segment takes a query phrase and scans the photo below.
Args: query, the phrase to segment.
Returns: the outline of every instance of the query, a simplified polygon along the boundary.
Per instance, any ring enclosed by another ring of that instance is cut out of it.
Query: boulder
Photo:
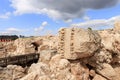
[[[40,51],[40,57],[38,62],[40,62],[49,63],[49,62],[54,55],[58,53],[57,52],[56,50],[42,50],[44,51]]]
[[[25,76],[26,74],[25,73],[25,69],[20,66],[13,65],[9,65],[5,68],[2,68],[0,71],[0,80],[17,80]]]
[[[47,45],[42,45],[38,48],[39,50],[40,51],[45,50],[49,50],[51,48]]]
[[[18,80],[51,80],[49,77],[44,75],[40,76],[40,74],[36,72],[32,72],[30,73],[24,77]]]
[[[100,47],[101,41],[101,39],[98,33],[95,31],[89,29],[73,28],[67,28],[69,29],[64,28],[60,30],[59,33],[59,42],[58,46],[59,44],[58,51],[60,53],[65,55],[63,56],[67,59],[75,60],[76,59],[88,57],[92,56],[96,50],[97,51]]]
[[[102,31],[98,31],[101,37],[101,39],[102,40],[101,43],[106,50],[113,54],[112,55],[114,55],[114,56],[112,56],[115,59],[115,61],[113,60],[113,62],[119,62],[120,61],[120,32],[119,31],[116,31],[112,29],[109,29],[109,30],[102,30]],[[116,59],[116,58],[118,58]],[[115,56],[116,55],[116,56]],[[114,57],[115,57],[115,58]]]
[[[94,78],[91,80],[108,80],[100,75],[96,74]]]
[[[96,75],[96,74],[95,70],[91,70],[90,69],[89,74],[91,77],[95,77]]]
[[[58,43],[57,36],[44,36],[42,39],[42,43],[38,48],[38,52],[42,51],[43,50],[57,50],[57,47]]]
[[[34,64],[32,64],[28,71],[28,74],[19,80],[51,80],[48,75],[50,71],[49,66],[48,65],[41,62],[40,63]]]
[[[39,75],[43,75],[46,74],[50,72],[49,66],[47,64],[40,62],[36,64],[32,64],[29,69],[28,72],[28,73],[35,72],[39,72],[41,74]]]
[[[16,55],[27,54],[34,53],[35,51],[35,46],[32,45],[32,39],[30,38],[22,38],[15,40],[15,41],[13,45],[15,45],[17,47],[15,51],[12,53],[10,53]]]
[[[81,64],[78,62],[76,63],[71,63],[71,73],[75,76],[75,80],[89,80],[89,70],[85,65]]]
[[[60,54],[56,54],[58,55],[53,56],[49,63],[50,65],[51,75],[51,79],[54,80],[54,79],[57,80],[76,80],[75,76],[72,74],[71,75],[70,68],[70,63],[67,59],[63,59],[62,55]]]
[[[113,79],[114,80],[119,80],[120,78],[120,64],[119,63],[117,64],[113,64],[112,66],[115,71],[116,75]]]
[[[54,71],[58,72],[56,71],[61,70],[68,68],[69,68],[70,64],[70,62],[66,59],[62,59],[62,55],[60,54],[56,54],[56,55],[52,57],[49,63],[51,71],[56,72]]]
[[[114,41],[114,37],[113,30],[100,30],[102,31],[98,31],[98,32],[101,37],[101,42],[104,48],[110,51],[113,51],[114,50],[113,45],[112,45]]]
[[[92,57],[88,59],[88,64],[94,67],[96,67],[99,63],[99,66],[104,63],[111,63],[113,59],[112,57],[112,53],[111,53],[104,48],[102,49],[98,52],[95,53]]]
[[[96,71],[101,75],[110,80],[113,80],[116,75],[116,72],[115,71],[110,64],[104,63],[103,62],[102,69],[97,69]]]

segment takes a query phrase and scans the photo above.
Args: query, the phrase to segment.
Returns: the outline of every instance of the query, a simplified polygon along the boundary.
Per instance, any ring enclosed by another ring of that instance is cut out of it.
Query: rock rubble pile
[[[19,39],[14,42],[11,43],[14,45],[8,44],[12,47],[4,47],[8,50],[11,49],[11,51],[9,51],[9,55],[19,55],[25,53],[23,54],[33,53],[35,52],[40,53],[40,57],[39,61],[35,65],[35,63],[30,66],[26,68],[23,68],[19,66],[11,65],[10,65],[5,68],[1,68],[0,71],[0,79],[3,80],[120,80],[120,22],[116,22],[115,25],[116,26],[112,29],[103,30],[95,31],[90,29],[70,28],[64,28],[59,30],[59,35],[57,36],[47,36],[41,37],[29,38]]]

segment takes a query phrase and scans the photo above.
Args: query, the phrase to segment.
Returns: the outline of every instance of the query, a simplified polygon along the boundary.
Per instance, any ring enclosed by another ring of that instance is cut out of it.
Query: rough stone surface
[[[21,38],[16,40],[15,39],[14,45],[18,46],[17,47],[16,51],[12,54],[16,54],[16,53],[21,55],[22,54],[34,53],[35,51],[35,47],[31,44],[32,42],[32,40],[28,38],[29,39],[26,39],[22,38],[24,39]]]
[[[13,65],[9,65],[5,68],[1,68],[0,71],[0,80],[18,80],[24,76],[25,76],[25,69],[20,66]]]
[[[11,52],[12,54],[16,49],[17,48],[14,44],[13,46],[14,42],[13,41],[11,42],[6,42],[8,43],[0,42],[0,56],[1,58],[4,57],[12,56]]]
[[[62,59],[64,58],[60,55],[62,54],[58,54],[54,56],[53,56],[49,63],[50,64],[46,64],[42,62],[40,62],[36,64],[31,65],[31,66],[28,71],[28,75],[27,75],[24,77],[19,80],[88,80],[89,78],[89,70],[86,66],[81,64],[78,62],[74,63],[70,63],[67,59]]]
[[[50,64],[51,74],[52,74],[51,77],[53,79],[55,79],[62,80],[60,79],[65,80],[75,80],[75,78],[70,72],[70,62],[68,60],[64,59],[63,60],[61,54],[56,54],[58,55],[53,56],[49,64]]]
[[[71,63],[71,73],[75,76],[76,80],[89,80],[89,69],[84,65],[79,64],[81,63]]]
[[[76,28],[72,28],[68,29],[64,28],[60,30],[59,33],[59,45],[58,49],[59,53],[64,54],[64,57],[67,59],[74,59],[72,60],[86,57],[89,57],[93,55],[95,51],[99,49],[100,47],[101,39],[98,33],[89,29],[85,30],[86,29]]]
[[[110,29],[106,30],[98,31],[101,37],[101,41],[102,39],[101,43],[106,50],[112,53],[113,56],[114,54],[113,59],[116,59],[116,60],[117,61],[113,60],[115,62],[119,62],[120,58],[119,60],[120,56],[120,35],[119,28],[116,32],[115,27],[114,29]],[[120,27],[118,26],[114,26],[118,28]],[[114,57],[115,57],[116,58],[114,58]]]
[[[89,74],[91,77],[95,77],[96,75],[96,74],[95,70],[91,70],[90,69]]]
[[[27,75],[19,80],[41,80],[39,79],[47,80],[51,80],[47,78],[49,78],[49,76],[45,77],[45,75],[47,75],[50,71],[49,66],[48,65],[41,62],[40,63],[34,64],[32,64],[28,71],[28,75]]]
[[[91,80],[107,80],[107,79],[97,74],[96,74],[94,78]]]
[[[49,63],[49,62],[54,55],[58,53],[57,52],[56,50],[42,50],[41,52],[40,50],[40,55],[39,62]]]
[[[61,60],[57,63],[53,63],[53,65],[51,64],[49,65],[41,62],[36,64],[34,64],[30,67],[28,71],[28,75],[27,75],[19,80],[75,80],[74,76],[71,74],[69,70],[70,70],[69,66],[67,65],[70,65],[69,61],[65,59],[58,59]]]
[[[103,76],[110,80],[113,80],[116,75],[115,71],[112,67],[111,65],[105,63],[102,65],[102,69],[97,69],[97,72]]]
[[[49,36],[51,35],[43,37],[42,36],[43,42],[43,44],[42,45],[38,47],[38,52],[40,52],[42,50],[57,50],[58,40],[57,42],[58,37],[56,36]],[[38,39],[39,41],[39,38]]]
[[[116,65],[112,65],[112,66],[115,71],[116,75],[113,79],[114,80],[119,80],[120,78],[120,64],[114,64]]]
[[[39,53],[43,50],[57,50],[57,43],[58,45],[57,37],[55,36],[43,36],[39,37],[35,37],[23,38],[19,38],[14,41],[5,43],[5,42],[0,43],[0,54],[1,56],[0,57],[5,57],[17,55],[28,54],[33,53],[37,53],[35,52]]]
[[[92,66],[93,67],[102,68],[100,67],[104,64],[102,63],[111,63],[113,60],[112,53],[103,48],[104,49],[100,49],[100,51],[96,52],[93,56],[87,59],[85,59],[86,63]],[[87,60],[87,61],[86,62],[86,60]]]
[[[101,30],[103,31],[98,31],[100,35],[102,40],[101,41],[101,42],[105,48],[106,49],[108,49],[110,51],[114,50],[113,49],[112,43],[114,42],[114,36],[113,32],[112,34],[113,30]]]

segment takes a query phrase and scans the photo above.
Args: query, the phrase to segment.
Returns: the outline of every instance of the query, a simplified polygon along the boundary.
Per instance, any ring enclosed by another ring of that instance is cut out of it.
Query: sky
[[[97,30],[104,29],[112,28],[114,26],[114,22],[120,19],[120,0],[0,0],[0,35],[12,35],[16,34],[16,35],[35,36],[51,34],[55,34],[56,35],[59,29],[62,27],[62,28],[67,27],[75,27],[86,28],[90,27]]]

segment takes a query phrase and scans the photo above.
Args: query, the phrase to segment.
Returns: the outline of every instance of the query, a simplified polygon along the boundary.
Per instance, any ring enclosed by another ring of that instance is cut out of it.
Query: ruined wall
[[[8,42],[4,42],[0,43],[0,57],[10,56],[19,55],[33,53],[37,53],[35,52],[39,53],[44,50],[57,50],[57,43],[58,45],[57,37],[55,36],[42,36],[40,37],[35,37],[23,38],[19,38],[14,41]],[[37,46],[37,50],[36,48]]]

